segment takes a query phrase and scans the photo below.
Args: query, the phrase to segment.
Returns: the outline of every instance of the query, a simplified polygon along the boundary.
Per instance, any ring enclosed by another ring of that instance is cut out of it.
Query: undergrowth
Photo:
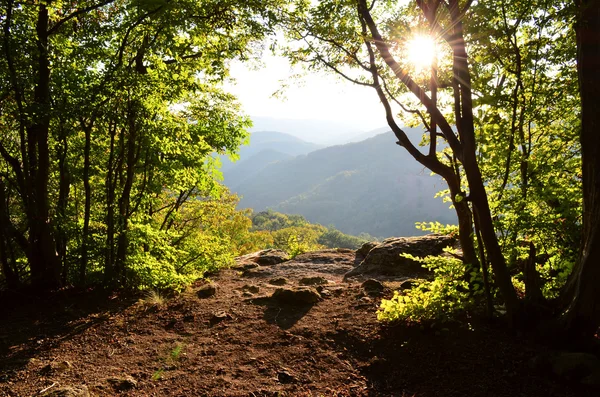
[[[394,322],[403,321],[411,323],[418,323],[429,320],[446,321],[456,318],[458,314],[475,305],[476,299],[483,294],[479,280],[480,275],[475,271],[465,277],[465,266],[461,260],[451,257],[429,256],[421,259],[408,254],[401,254],[406,258],[422,263],[423,267],[432,271],[434,275],[432,280],[417,280],[412,289],[401,292],[396,291],[391,299],[383,299],[377,315],[379,321],[386,322]]]

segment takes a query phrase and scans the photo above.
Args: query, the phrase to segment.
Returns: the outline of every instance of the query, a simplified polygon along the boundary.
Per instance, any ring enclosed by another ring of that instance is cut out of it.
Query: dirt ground
[[[224,270],[209,279],[217,286],[216,295],[201,299],[197,292],[207,282],[199,281],[185,292],[160,302],[139,294],[92,291],[62,291],[43,297],[16,295],[4,298],[0,311],[0,396],[31,396],[46,395],[85,396],[85,389],[95,396],[512,396],[596,396],[599,392],[540,376],[529,369],[528,363],[540,350],[535,344],[506,333],[505,328],[476,321],[457,324],[445,329],[381,325],[375,320],[379,299],[365,296],[359,281],[344,282],[341,275],[352,266],[352,255],[340,259],[328,258],[316,262],[297,261],[275,266],[241,270]],[[322,302],[298,306],[281,304],[269,297],[277,287],[268,280],[285,277],[289,285],[298,285],[300,278],[317,275],[328,280]]]

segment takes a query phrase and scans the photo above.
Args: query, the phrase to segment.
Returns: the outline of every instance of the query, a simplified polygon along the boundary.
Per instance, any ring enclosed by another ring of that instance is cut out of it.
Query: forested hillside
[[[311,222],[334,226],[343,232],[355,235],[363,233],[381,237],[417,235],[423,232],[415,228],[415,222],[436,221],[446,224],[454,224],[456,219],[448,204],[433,196],[445,188],[438,177],[434,177],[395,144],[394,136],[389,132],[360,142],[326,148],[293,158],[281,160],[267,165],[261,163],[253,170],[253,163],[247,160],[240,163],[238,173],[224,171],[224,183],[234,192],[241,196],[240,207],[248,207],[258,211],[269,208],[286,213],[303,215]],[[414,129],[409,132],[416,137],[421,133],[419,129]],[[240,178],[241,170],[245,172],[246,178]]]

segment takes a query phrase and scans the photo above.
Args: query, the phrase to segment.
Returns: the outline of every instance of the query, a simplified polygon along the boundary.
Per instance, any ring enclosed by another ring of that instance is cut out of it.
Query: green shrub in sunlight
[[[128,286],[144,289],[152,288],[161,289],[165,288],[180,289],[209,272],[233,264],[234,257],[258,250],[273,243],[273,239],[268,232],[254,232],[250,230],[252,224],[247,211],[239,211],[235,208],[238,201],[237,197],[223,190],[218,197],[192,199],[173,211],[167,217],[157,212],[153,217],[147,216],[134,219],[128,232],[129,246],[126,280]]]
[[[449,257],[430,256],[423,259],[417,258],[410,255],[403,255],[409,258],[421,262],[423,266],[433,271],[435,277],[430,281],[420,279],[412,289],[400,293],[396,291],[391,299],[383,299],[377,315],[379,321],[390,322],[404,321],[414,323],[430,320],[448,321],[458,314],[475,305],[475,299],[483,293],[478,287],[479,283],[472,283],[475,287],[476,291],[469,291],[469,281],[465,279],[465,266],[460,259]],[[480,275],[473,273],[471,277],[476,280]]]
[[[452,235],[458,235],[458,226],[454,225],[444,225],[437,221],[435,222],[415,222],[416,229],[426,231],[437,234]]]
[[[327,229],[320,225],[308,224],[304,226],[297,226],[289,227],[272,232],[273,240],[273,248],[281,249],[287,252],[292,258],[302,253],[323,249],[324,247],[317,243],[319,236]]]

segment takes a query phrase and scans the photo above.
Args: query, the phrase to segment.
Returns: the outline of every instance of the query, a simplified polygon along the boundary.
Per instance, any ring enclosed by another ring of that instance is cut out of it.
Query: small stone
[[[328,282],[329,281],[322,277],[305,277],[301,279],[300,278],[299,284],[302,285],[308,286],[321,285],[327,284]]]
[[[48,391],[41,396],[45,397],[89,397],[90,395],[88,388],[84,385],[77,386],[66,386],[53,389]]]
[[[585,377],[581,380],[581,383],[590,386],[597,388],[599,388],[600,386],[600,370],[597,369],[589,375]]]
[[[54,361],[49,364],[45,365],[41,370],[42,372],[47,374],[52,372],[53,373],[61,373],[66,371],[72,368],[73,366],[70,362],[65,360],[66,361]]]
[[[214,313],[210,320],[209,321],[211,325],[214,325],[221,322],[225,320],[231,320],[232,316],[228,313],[224,311],[221,311]]]
[[[279,382],[283,384],[296,382],[296,379],[288,370],[284,369],[277,373],[277,378]]]
[[[409,279],[402,282],[399,287],[399,290],[404,290],[411,289],[416,285],[415,280]]]
[[[552,372],[556,375],[563,378],[575,380],[583,379],[597,371],[600,371],[600,360],[594,355],[587,353],[561,353],[552,358]]]
[[[242,291],[245,291],[254,294],[258,293],[260,290],[260,288],[258,286],[254,285],[247,285],[249,284],[242,286]]]
[[[371,298],[367,296],[364,296],[360,298],[359,301],[361,304],[371,304],[373,302],[372,298]]]
[[[284,303],[295,305],[303,305],[314,304],[320,301],[321,297],[319,293],[315,290],[311,288],[303,288],[293,289],[279,288],[273,293],[272,298],[278,300],[279,302]]]
[[[382,294],[385,289],[385,287],[382,283],[378,281],[373,279],[369,279],[362,283],[361,287],[365,292],[367,294],[373,296],[377,296]]]
[[[289,282],[288,281],[286,278],[280,277],[278,278],[274,278],[269,280],[268,283],[272,285],[281,286],[285,285]]]
[[[199,288],[197,292],[197,296],[202,299],[208,298],[216,294],[216,287],[211,283],[203,285]]]
[[[106,379],[113,389],[120,391],[124,391],[132,389],[137,387],[137,381],[132,377],[127,375],[123,377],[113,377]]]

